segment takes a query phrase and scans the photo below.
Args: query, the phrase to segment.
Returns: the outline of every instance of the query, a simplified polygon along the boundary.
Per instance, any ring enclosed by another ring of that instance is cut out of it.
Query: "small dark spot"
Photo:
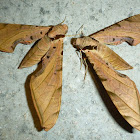
[[[90,8],[91,11],[93,12],[95,9],[94,8]]]
[[[44,21],[45,20],[41,19],[40,24],[44,23]]]
[[[123,78],[126,78],[126,75],[124,74],[120,74],[122,73],[117,72],[118,75]]]
[[[49,12],[51,11],[46,11],[47,14],[51,13]]]
[[[89,52],[89,51],[88,50],[88,52]]]
[[[61,55],[63,55],[63,51],[62,50]]]
[[[91,21],[92,20],[94,20],[98,21],[98,19],[94,16],[90,16]]]
[[[39,33],[42,34],[42,31]]]
[[[106,62],[106,65],[108,65],[108,62]]]
[[[69,3],[67,2],[65,6],[66,7],[67,7]]]
[[[74,138],[74,135],[70,135],[70,138]]]
[[[100,8],[99,13],[102,13],[102,9],[101,10]]]
[[[37,25],[36,27],[38,27]]]
[[[33,36],[30,36],[30,39],[33,40]]]
[[[95,19],[95,16],[90,16],[90,19],[93,20]]]
[[[55,39],[64,38],[66,36],[64,35],[56,35]]]
[[[50,58],[50,56],[47,56],[47,58]]]
[[[19,132],[21,133],[25,133],[26,132],[28,128],[26,124],[23,124]]]
[[[130,45],[132,46],[134,41],[134,39],[130,37],[125,37],[124,40],[126,42]]]
[[[113,41],[115,41],[115,38],[113,38]]]
[[[96,21],[99,21],[97,20],[99,19],[95,18]]]
[[[7,95],[2,93],[1,92],[0,97],[5,97]]]
[[[5,6],[0,9],[2,9],[6,10],[10,7]]]
[[[54,46],[53,48],[55,49],[57,47]]]
[[[33,135],[33,133],[31,132],[28,133],[31,135]]]
[[[114,22],[116,26],[120,27],[122,26],[118,23],[115,22],[117,21]]]
[[[94,49],[97,50],[97,46],[94,46]]]
[[[40,10],[40,14],[44,14],[43,15],[46,13],[43,7],[41,7]]]
[[[53,73],[56,75],[56,72]]]
[[[139,63],[136,63],[135,66],[139,66]]]
[[[93,46],[88,45],[90,46],[86,46],[82,49],[85,50],[93,50]]]

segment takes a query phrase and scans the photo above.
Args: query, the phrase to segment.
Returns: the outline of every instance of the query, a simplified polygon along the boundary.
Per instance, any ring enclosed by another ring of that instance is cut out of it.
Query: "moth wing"
[[[120,113],[124,118],[127,122],[135,128],[139,130],[140,130],[140,95],[138,91],[134,82],[127,76],[117,72],[105,62],[98,54],[93,52],[89,50],[86,50],[85,53],[88,59],[92,65],[97,74],[106,90],[112,101]]]
[[[140,43],[140,14],[139,14],[123,20],[112,25],[108,27],[90,35],[90,37],[95,39],[99,41],[100,43],[113,45],[117,45],[122,43],[123,42],[127,42],[129,44],[134,46]]]
[[[123,70],[132,69],[133,67],[128,64],[128,63],[112,50],[107,46],[101,43],[96,40],[91,38],[92,37],[84,37],[80,38],[75,38],[72,40],[72,44],[78,46],[76,47],[81,47],[79,48],[84,50],[87,49],[95,53],[98,53],[100,56],[101,57],[107,62],[105,63],[110,63],[113,67],[114,69],[119,70]]]
[[[55,124],[57,120],[60,109],[61,102],[62,86],[62,63],[63,55],[62,57],[63,45],[63,39],[57,39],[59,40],[54,40],[54,44],[51,47],[47,53],[44,57],[42,61],[42,69],[41,69],[36,73],[31,76],[30,86],[31,90],[32,98],[37,112],[40,120],[41,126],[47,131],[52,128]]]
[[[13,52],[15,48],[18,43],[27,44],[28,44],[32,43],[41,38],[48,32],[51,27],[49,26],[38,26],[30,25],[14,24],[0,24],[0,51],[12,53]]]
[[[98,48],[99,46],[99,51],[98,52],[96,51],[93,52],[97,52],[99,55],[100,53],[100,56],[107,62],[105,63],[110,63],[113,67],[115,70],[126,70],[134,68],[130,65],[122,58],[107,46],[103,44],[97,43],[99,44]]]
[[[51,40],[51,39],[46,35],[42,38],[36,43],[35,44],[28,52],[22,61],[19,67],[19,69],[29,67],[36,64],[40,62],[42,57],[48,52],[51,46],[52,41]]]

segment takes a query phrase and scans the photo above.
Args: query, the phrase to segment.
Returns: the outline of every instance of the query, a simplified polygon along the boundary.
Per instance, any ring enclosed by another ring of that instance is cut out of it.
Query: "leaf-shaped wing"
[[[104,61],[98,54],[93,52],[89,50],[85,50],[84,52],[86,55],[88,59],[93,66],[94,69],[99,77],[107,92],[113,102],[120,113],[128,123],[132,125],[135,128],[139,130],[140,130],[140,96],[135,84],[128,76],[121,74],[117,72]]]
[[[123,59],[117,54],[115,52],[105,45],[99,43],[98,46],[98,52],[103,59],[108,63],[110,63],[113,67],[114,69],[119,70],[125,70],[134,68],[131,66]],[[94,50],[92,51],[97,53],[97,51]]]
[[[13,24],[0,24],[0,51],[9,52],[9,53],[13,52],[15,48],[18,43],[27,44],[29,44],[41,38],[48,32],[51,27],[49,26],[39,26],[29,25]]]
[[[63,36],[67,33],[68,29],[68,26],[65,24],[62,25],[61,23],[57,25],[52,28],[52,30],[50,30],[49,34],[48,32],[48,37],[53,38],[60,38],[58,37]]]
[[[62,85],[62,63],[63,55],[62,57],[63,45],[63,39],[56,39],[58,40],[54,40],[49,50],[42,60],[42,69],[33,75],[32,75],[30,83],[31,92],[34,104],[40,120],[42,127],[47,131],[52,128],[55,124],[59,114],[61,101]]]
[[[74,40],[73,44],[78,46],[79,48],[84,50],[85,49],[91,49],[89,50],[95,53],[98,53],[100,56],[101,57],[107,62],[105,63],[110,63],[113,67],[114,69],[119,70],[123,70],[132,69],[133,67],[131,66],[117,54],[115,52],[105,45],[100,43],[96,40],[89,37],[82,37],[84,38],[80,38],[74,39]]]
[[[100,43],[104,44],[108,44],[115,45],[119,44],[123,42],[126,42],[131,45],[135,45],[134,46],[140,43],[140,14],[138,15],[136,15],[121,21],[106,28],[95,33],[91,35],[90,36],[90,37],[95,39],[99,41]]]
[[[59,24],[55,26],[52,26],[46,35],[36,43],[35,44],[29,51],[22,61],[19,67],[19,68],[23,68],[31,66],[40,62],[41,58],[45,55],[50,48],[50,46],[51,46],[54,39],[63,38],[67,32],[68,30],[68,26],[65,24]]]
[[[19,68],[23,68],[31,66],[36,64],[40,62],[42,57],[46,54],[46,52],[50,49],[52,41],[51,40],[51,39],[46,35],[41,39],[31,48],[22,61],[19,67]]]

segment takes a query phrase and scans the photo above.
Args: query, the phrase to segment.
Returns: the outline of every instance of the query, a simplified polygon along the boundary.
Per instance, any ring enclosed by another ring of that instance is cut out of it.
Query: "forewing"
[[[117,54],[107,46],[103,44],[102,44],[96,40],[89,37],[83,37],[81,38],[76,38],[72,39],[72,44],[75,45],[82,50],[88,49],[93,52],[96,53],[106,61],[106,63],[110,63],[114,68],[114,69],[119,70],[123,70],[132,69],[132,66],[131,66]]]
[[[36,73],[32,75],[30,83],[31,92],[33,101],[40,120],[42,127],[47,131],[52,128],[55,124],[59,114],[61,101],[62,85],[62,63],[63,55],[62,57],[63,51],[63,39],[53,40],[54,44],[51,47],[47,53],[44,57],[42,61],[42,69],[41,69]]]
[[[88,59],[93,66],[93,67],[100,79],[108,94],[118,110],[125,120],[135,128],[139,130],[140,130],[140,96],[135,84],[128,76],[121,74],[117,72],[104,61],[98,54],[93,52],[89,50],[86,50],[84,51]]]
[[[15,24],[0,24],[0,51],[9,52],[9,53],[13,52],[15,48],[18,43],[27,44],[29,44],[36,41],[37,40],[41,38],[48,32],[51,27],[49,25],[48,27],[42,26],[27,25]]]
[[[30,67],[31,66],[36,64],[40,62],[42,57],[47,53],[51,46],[52,42],[50,38],[46,35],[41,39],[31,48],[22,61],[19,67],[20,68]]]
[[[138,15],[136,15],[121,21],[110,26],[95,33],[89,36],[97,40],[101,43],[106,44],[117,45],[123,42],[126,42],[131,45],[135,45],[134,46],[140,43],[140,14]]]
[[[126,70],[134,68],[131,66],[123,59],[117,54],[107,46],[102,44],[98,43],[97,50],[93,48],[94,49],[90,51],[94,51],[92,52],[96,53],[105,60],[106,63],[110,63],[113,67],[115,70]]]

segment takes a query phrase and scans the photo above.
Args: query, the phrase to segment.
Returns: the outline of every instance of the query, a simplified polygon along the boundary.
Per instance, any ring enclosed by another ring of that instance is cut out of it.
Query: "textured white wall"
[[[112,106],[112,105],[104,94],[104,92],[99,93],[88,71],[86,79],[84,82],[84,74],[85,72],[84,65],[80,71],[80,62],[75,50],[70,43],[70,38],[66,37],[64,43],[63,75],[63,87],[61,111],[56,125],[48,132],[42,131],[38,132],[34,125],[34,121],[37,126],[37,120],[33,108],[30,95],[28,91],[28,83],[27,76],[37,67],[35,66],[21,70],[17,69],[20,62],[31,46],[18,45],[14,53],[10,54],[0,52],[0,140],[43,140],[45,139],[50,140],[126,140],[140,140],[140,132],[133,128],[133,133],[129,133],[131,127],[123,120]],[[69,26],[69,30],[68,34],[75,34],[79,27],[84,24],[83,32],[86,36],[123,19],[140,13],[140,0],[65,0],[19,0],[0,0],[0,23],[14,23],[36,25],[54,25],[60,23],[66,17],[65,23]],[[126,60],[130,64],[135,68],[126,72],[125,72],[136,84],[139,91],[140,91],[140,45],[135,46],[130,46],[125,43],[116,47],[111,45],[111,48]],[[102,98],[106,103],[109,109],[107,109],[106,105],[103,103]],[[127,127],[125,129],[121,126]],[[109,110],[113,113],[110,114]],[[31,111],[33,115],[32,118]],[[25,85],[26,80],[26,86]]]

